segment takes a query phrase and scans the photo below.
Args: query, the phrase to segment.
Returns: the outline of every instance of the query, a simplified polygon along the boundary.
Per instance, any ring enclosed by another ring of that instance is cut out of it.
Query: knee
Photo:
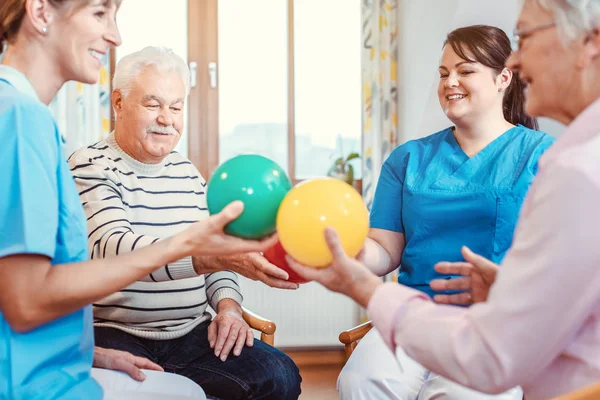
[[[202,388],[195,382],[187,377],[178,375],[172,374],[172,382],[177,389],[178,393],[182,396],[186,396],[192,399],[206,399],[205,394]],[[158,373],[167,374],[162,372]],[[177,379],[173,379],[175,376]]]
[[[350,368],[346,365],[339,374],[337,382],[337,388],[341,399],[364,399],[363,393],[371,393],[371,387],[375,382],[366,371],[360,371]]]
[[[268,361],[265,366],[265,371],[264,380],[261,386],[263,394],[265,398],[286,400],[296,399],[300,396],[301,390],[301,383],[302,379],[297,366],[292,359],[282,352],[278,352],[271,354]]]
[[[416,377],[406,376],[399,372],[393,375],[384,370],[371,369],[362,364],[358,364],[354,362],[346,365],[342,370],[338,378],[337,385],[340,399],[345,400],[360,400],[376,398],[387,398],[400,399],[417,398],[422,382]]]

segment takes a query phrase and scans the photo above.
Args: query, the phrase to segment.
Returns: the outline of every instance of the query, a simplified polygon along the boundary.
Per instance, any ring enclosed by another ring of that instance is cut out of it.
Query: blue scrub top
[[[48,257],[53,265],[88,260],[86,219],[67,163],[62,151],[58,129],[47,107],[39,101],[31,85],[23,75],[14,69],[0,65],[0,188],[0,258],[18,254],[40,254]],[[102,389],[90,376],[93,357],[93,324],[91,307],[88,306],[23,334],[14,331],[0,312],[0,399],[102,399]]]
[[[540,156],[555,140],[549,135],[519,125],[504,133],[473,157],[469,158],[456,141],[452,127],[421,139],[409,141],[395,149],[383,165],[371,209],[370,220],[371,227],[405,234],[406,244],[401,259],[399,282],[432,296],[437,293],[430,290],[429,283],[432,279],[450,277],[436,273],[433,266],[439,261],[464,261],[460,251],[462,245],[469,246],[473,251],[497,263],[501,261],[511,244],[520,208],[529,187],[537,171],[537,163]]]

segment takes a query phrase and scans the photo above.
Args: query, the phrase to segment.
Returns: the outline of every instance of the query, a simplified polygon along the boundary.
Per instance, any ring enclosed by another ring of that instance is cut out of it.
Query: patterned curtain
[[[65,152],[67,156],[80,148],[96,142],[107,136],[110,132],[110,61],[108,53],[103,60],[103,66],[100,73],[99,83],[95,85],[87,85],[76,82],[69,82],[64,85],[50,104],[50,109],[57,123],[63,138]]]
[[[399,135],[398,120],[397,72],[399,52],[398,37],[398,0],[363,0],[362,7],[362,16],[363,20],[362,31],[362,65],[363,105],[362,109],[363,131],[363,199],[369,210],[372,203],[378,177],[383,163],[390,153],[398,144]],[[359,312],[362,323],[368,319],[365,310],[361,309]],[[393,272],[385,280],[397,280],[397,273]]]
[[[379,174],[382,164],[390,153],[398,144],[398,120],[397,69],[399,53],[398,42],[398,0],[363,0],[362,7],[363,24],[362,29],[362,36],[363,54],[362,58],[363,112],[363,196],[366,205],[370,208]]]

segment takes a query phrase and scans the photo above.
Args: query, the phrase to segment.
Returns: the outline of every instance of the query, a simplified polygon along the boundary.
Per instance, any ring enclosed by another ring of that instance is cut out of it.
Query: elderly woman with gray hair
[[[600,0],[525,0],[517,25],[514,51],[507,63],[528,85],[526,110],[529,115],[549,117],[568,125],[566,132],[540,159],[538,173],[525,201],[512,245],[500,267],[463,247],[466,262],[437,264],[438,272],[464,276],[442,282],[431,282],[437,290],[458,289],[467,292],[440,299],[447,303],[477,302],[472,307],[464,308],[436,304],[423,293],[395,283],[383,283],[360,262],[346,256],[334,231],[326,230],[326,239],[335,259],[331,267],[318,270],[302,266],[290,259],[293,269],[305,278],[318,281],[330,289],[348,295],[368,310],[374,324],[389,347],[396,352],[405,352],[428,369],[468,387],[488,393],[501,393],[517,385],[521,385],[528,400],[545,399],[578,389],[600,380],[600,247],[597,234],[600,216]]]

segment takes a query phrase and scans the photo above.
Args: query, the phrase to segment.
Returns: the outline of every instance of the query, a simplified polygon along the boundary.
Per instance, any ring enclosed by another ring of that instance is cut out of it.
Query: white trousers
[[[371,329],[367,335],[361,340],[341,372],[337,384],[341,400],[360,400],[364,399],[375,400],[391,399],[398,400],[522,400],[522,392],[520,388],[514,388],[500,395],[491,395],[478,392],[460,385],[427,370],[421,365],[398,349],[395,356],[386,345],[376,329]]]
[[[92,376],[102,387],[104,391],[104,400],[199,400],[205,400],[206,397],[201,387],[191,380],[183,376],[169,373],[149,370],[143,370],[146,376],[145,380],[141,382],[135,380],[125,373],[104,369],[92,368]]]

